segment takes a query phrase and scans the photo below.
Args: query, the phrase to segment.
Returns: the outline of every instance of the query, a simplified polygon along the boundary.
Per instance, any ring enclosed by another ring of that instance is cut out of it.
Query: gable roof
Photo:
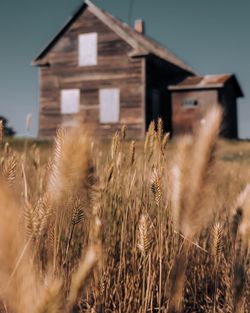
[[[231,81],[233,83],[238,97],[243,97],[243,93],[236,77],[234,74],[221,74],[217,75],[213,75],[197,76],[192,76],[188,77],[178,84],[174,85],[168,87],[169,90],[176,91],[188,90],[201,89],[216,89],[223,88],[227,82]]]
[[[195,74],[195,71],[172,53],[168,50],[152,39],[144,35],[137,32],[127,25],[103,10],[94,5],[90,0],[85,0],[85,2],[68,21],[65,25],[52,40],[32,62],[33,65],[43,65],[43,59],[47,54],[51,50],[64,34],[71,26],[75,21],[84,11],[88,7],[91,13],[92,13],[127,42],[134,50],[130,56],[133,57],[144,57],[148,55],[154,55],[183,69],[191,74]]]

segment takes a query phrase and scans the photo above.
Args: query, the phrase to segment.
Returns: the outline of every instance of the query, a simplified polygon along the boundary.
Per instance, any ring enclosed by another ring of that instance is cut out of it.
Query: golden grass
[[[53,146],[31,142],[9,142],[3,138],[0,154],[0,285],[1,311],[19,313],[35,312],[67,313],[74,312],[218,312],[250,312],[249,286],[250,190],[250,142],[230,142],[217,139],[222,112],[216,106],[208,113],[207,122],[192,136],[180,137],[169,144],[169,135],[163,133],[162,121],[158,120],[157,129],[151,124],[144,142],[126,141],[126,127],[115,134],[110,144],[95,143],[82,127],[77,127],[69,130],[59,129]]]

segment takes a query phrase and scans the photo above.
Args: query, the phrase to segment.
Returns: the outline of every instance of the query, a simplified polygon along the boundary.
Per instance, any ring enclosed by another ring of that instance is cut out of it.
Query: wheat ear
[[[159,172],[156,168],[154,168],[153,173],[151,179],[151,189],[154,196],[154,200],[157,206],[159,207],[162,197],[162,181]]]
[[[4,162],[2,166],[2,176],[5,178],[9,185],[13,185],[14,182],[16,178],[17,166],[17,160],[15,155],[14,155],[7,157],[4,161]]]
[[[212,228],[212,237],[211,252],[215,260],[216,265],[219,261],[221,256],[223,244],[222,240],[223,236],[223,228],[221,224],[221,223],[218,222],[214,224]]]
[[[150,251],[152,246],[153,240],[153,228],[152,223],[148,215],[148,214],[145,213],[141,215],[138,226],[138,237],[137,246],[140,251],[144,257],[146,257]]]

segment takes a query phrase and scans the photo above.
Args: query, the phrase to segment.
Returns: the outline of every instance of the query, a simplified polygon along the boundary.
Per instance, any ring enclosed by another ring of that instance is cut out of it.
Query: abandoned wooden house
[[[150,122],[162,117],[164,124],[165,131],[178,133],[192,129],[192,121],[203,119],[196,111],[205,111],[199,109],[210,105],[216,101],[228,109],[229,114],[224,116],[229,118],[226,125],[234,130],[224,133],[234,137],[237,133],[236,97],[243,95],[234,75],[220,82],[203,84],[205,78],[197,77],[195,71],[161,45],[144,35],[144,24],[142,20],[137,20],[133,29],[94,5],[88,0],[83,4],[55,37],[32,63],[39,67],[40,97],[39,137],[52,137],[59,126],[65,126],[72,125],[76,118],[94,129],[96,135],[102,137],[109,137],[124,124],[127,126],[127,135],[131,138],[143,138]]]

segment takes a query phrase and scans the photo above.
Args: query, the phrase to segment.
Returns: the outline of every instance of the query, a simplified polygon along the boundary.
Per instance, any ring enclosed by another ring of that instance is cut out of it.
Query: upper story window
[[[100,111],[100,122],[103,123],[117,123],[119,122],[120,112],[120,90],[116,88],[111,88],[113,89],[102,89],[99,91]]]
[[[198,104],[198,100],[196,99],[184,99],[183,104],[184,107],[187,108],[193,108],[197,106]]]
[[[65,90],[61,90],[61,114],[75,114],[79,113],[80,109],[80,90],[78,89],[63,89]]]
[[[97,65],[97,33],[86,33],[88,34],[83,34],[79,35],[78,40],[78,62],[79,66],[84,66]]]

